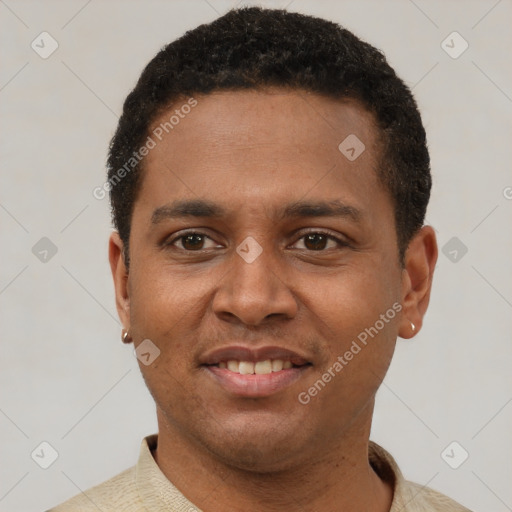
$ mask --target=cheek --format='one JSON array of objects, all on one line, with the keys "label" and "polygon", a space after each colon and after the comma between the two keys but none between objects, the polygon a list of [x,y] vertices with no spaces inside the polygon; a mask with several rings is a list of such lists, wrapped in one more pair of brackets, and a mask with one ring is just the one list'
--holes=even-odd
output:
[{"label": "cheek", "polygon": [[149,365],[139,364],[142,373],[147,384],[157,403],[182,396],[189,380],[193,377],[194,352],[198,338],[193,332],[200,328],[207,296],[207,284],[195,278],[181,279],[169,268],[152,266],[146,259],[143,271],[139,272],[137,268],[133,268],[131,277],[133,290],[130,301],[130,318],[134,340],[138,343],[146,339],[151,340],[160,351],[158,357]]},{"label": "cheek", "polygon": [[392,358],[398,329],[398,320],[401,307],[398,301],[399,293],[398,281],[394,280],[394,273],[389,268],[385,274],[375,261],[371,271],[373,265],[366,266],[364,271],[355,268],[326,279],[324,283],[317,281],[316,293],[310,295],[310,313],[314,315],[315,329],[327,343],[328,359],[319,370],[314,380],[324,377],[329,381],[327,393],[322,392],[319,402],[334,414],[344,413],[351,414],[354,408],[360,408],[373,396],[385,375]]},{"label": "cheek", "polygon": [[[304,283],[302,290],[309,290],[303,299],[310,314],[315,317],[314,321],[323,332],[325,339],[339,340],[341,350],[347,342],[356,338],[362,332],[378,323],[379,330],[386,334],[395,328],[397,313],[396,309],[400,307],[397,303],[400,296],[400,287],[394,271],[381,268],[376,264],[347,268],[335,275],[320,277],[315,278],[315,287],[310,286],[306,288]],[[381,325],[380,315],[385,315],[385,326]]]},{"label": "cheek", "polygon": [[[325,428],[332,429],[341,428],[344,418],[353,417],[372,400],[388,369],[394,350],[398,326],[397,322],[399,303],[392,301],[386,288],[376,286],[375,282],[355,279],[351,280],[345,279],[342,285],[330,287],[316,297],[317,304],[314,310],[319,318],[314,320],[316,328],[328,345],[325,350],[329,353],[329,358],[317,371],[309,384],[312,393],[316,393],[315,389],[322,389],[317,394],[315,406],[333,423]],[[328,381],[324,388],[319,380]]]},{"label": "cheek", "polygon": [[136,290],[130,303],[130,313],[133,337],[137,344],[148,338],[159,350],[158,357],[148,365],[143,364],[143,359],[139,363],[141,372],[149,390],[158,405],[162,408],[183,408],[183,404],[191,404],[192,396],[190,385],[194,375],[192,371],[193,357],[197,337],[193,333],[198,328],[201,317],[201,304],[198,300],[197,293],[190,291],[190,283],[176,282],[171,272],[152,271],[148,265],[144,274],[134,274],[134,286]]},{"label": "cheek", "polygon": [[132,269],[130,278],[132,287],[130,302],[130,310],[131,322],[135,329],[144,330],[140,334],[147,337],[151,335],[156,337],[167,336],[172,339],[179,341],[179,332],[185,327],[190,328],[190,319],[197,319],[204,307],[205,299],[208,293],[209,283],[207,279],[189,273],[185,275],[162,262],[155,262],[150,258],[144,258],[144,264],[137,268]]}]

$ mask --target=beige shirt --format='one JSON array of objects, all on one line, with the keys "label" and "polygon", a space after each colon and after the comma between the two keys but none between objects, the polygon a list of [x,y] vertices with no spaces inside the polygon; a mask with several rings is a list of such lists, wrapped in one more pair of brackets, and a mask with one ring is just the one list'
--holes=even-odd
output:
[{"label": "beige shirt", "polygon": [[[113,478],[71,499],[47,512],[129,512],[200,512],[163,474],[154,460],[151,451],[155,449],[158,435],[151,435],[142,441],[139,459],[137,465],[126,470]],[[370,463],[380,477],[394,486],[394,495],[390,512],[470,512],[468,509],[436,491],[405,480],[392,456],[377,444],[370,442],[369,451]]]}]

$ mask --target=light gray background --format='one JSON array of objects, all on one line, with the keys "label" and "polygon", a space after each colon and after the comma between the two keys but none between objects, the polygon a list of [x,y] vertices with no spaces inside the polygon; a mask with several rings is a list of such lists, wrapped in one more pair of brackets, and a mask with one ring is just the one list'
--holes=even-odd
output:
[{"label": "light gray background", "polygon": [[[156,431],[154,406],[142,380],[130,346],[122,346],[107,258],[107,240],[110,230],[108,200],[95,200],[91,191],[104,182],[106,150],[124,100],[144,66],[160,47],[198,24],[211,21],[237,3],[228,1],[26,1],[0,0],[1,30],[0,106],[2,118],[0,219],[2,259],[0,281],[1,328],[0,421],[1,434],[0,511],[41,511],[108,478],[135,463],[141,438]],[[437,229],[440,248],[456,236],[469,250],[454,262],[440,252],[431,305],[423,331],[412,341],[399,340],[394,362],[378,395],[372,438],[394,454],[407,478],[438,489],[476,511],[512,511],[512,423],[511,264],[512,232],[509,221],[512,207],[511,145],[512,73],[510,63],[512,4],[511,0],[445,1],[287,1],[266,2],[262,4],[314,14],[339,22],[384,51],[392,65],[415,92],[429,136],[435,186],[427,220]],[[29,455],[44,440],[58,450],[58,459],[45,471]],[[439,454],[454,440],[470,454],[458,469],[451,469]],[[460,58],[452,59],[440,45],[455,30],[470,44]],[[44,60],[30,46],[43,30],[49,32],[60,47]],[[59,252],[44,264],[32,252],[32,247],[44,236],[55,244]]]}]

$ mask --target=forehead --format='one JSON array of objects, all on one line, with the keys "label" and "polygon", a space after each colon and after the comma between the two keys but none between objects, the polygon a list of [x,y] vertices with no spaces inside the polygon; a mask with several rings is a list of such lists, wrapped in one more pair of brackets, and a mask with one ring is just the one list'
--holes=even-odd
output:
[{"label": "forehead", "polygon": [[335,100],[304,91],[271,89],[265,91],[225,91],[178,100],[152,124],[148,134],[156,143],[144,160],[144,172],[140,199],[161,205],[176,198],[191,198],[206,197],[235,206],[249,208],[299,200],[307,196],[329,200],[341,199],[348,204],[364,203],[370,191],[383,192],[376,173],[380,151],[373,115],[354,100]]},{"label": "forehead", "polygon": [[375,127],[374,116],[356,100],[347,98],[337,100],[306,91],[269,88],[264,90],[230,91],[222,91],[177,100],[153,122],[149,132],[160,142],[165,141],[179,143],[184,141],[190,144],[196,144],[198,148],[213,142],[217,144],[225,141],[241,149],[257,144],[287,145],[291,144],[300,145],[310,150],[313,144],[336,149],[339,143],[348,135],[357,135],[368,147],[375,143],[377,131]]}]

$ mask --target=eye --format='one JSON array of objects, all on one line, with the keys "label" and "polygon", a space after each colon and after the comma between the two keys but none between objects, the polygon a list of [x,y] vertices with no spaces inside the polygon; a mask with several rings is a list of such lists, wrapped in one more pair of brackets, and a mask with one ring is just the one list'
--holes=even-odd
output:
[{"label": "eye", "polygon": [[[189,252],[199,251],[216,248],[221,246],[204,233],[198,232],[188,232],[174,237],[165,245],[177,247],[179,249]],[[304,247],[295,247],[298,249],[305,249],[309,251],[315,251],[319,252],[331,249],[348,246],[348,243],[328,233],[319,231],[305,233],[298,239],[295,245],[302,241]]]},{"label": "eye", "polygon": [[305,248],[305,249],[313,251],[323,251],[329,249],[340,247],[344,247],[348,245],[347,243],[327,233],[323,232],[309,232],[302,236],[298,241],[303,240],[304,247],[299,247],[299,249]]},{"label": "eye", "polygon": [[[172,239],[167,245],[174,246],[178,243],[181,245],[180,249],[183,249],[187,251],[200,251],[200,250],[218,247],[218,245],[209,237],[206,234],[197,232],[188,232]],[[210,242],[210,246],[204,246],[208,240]]]}]

